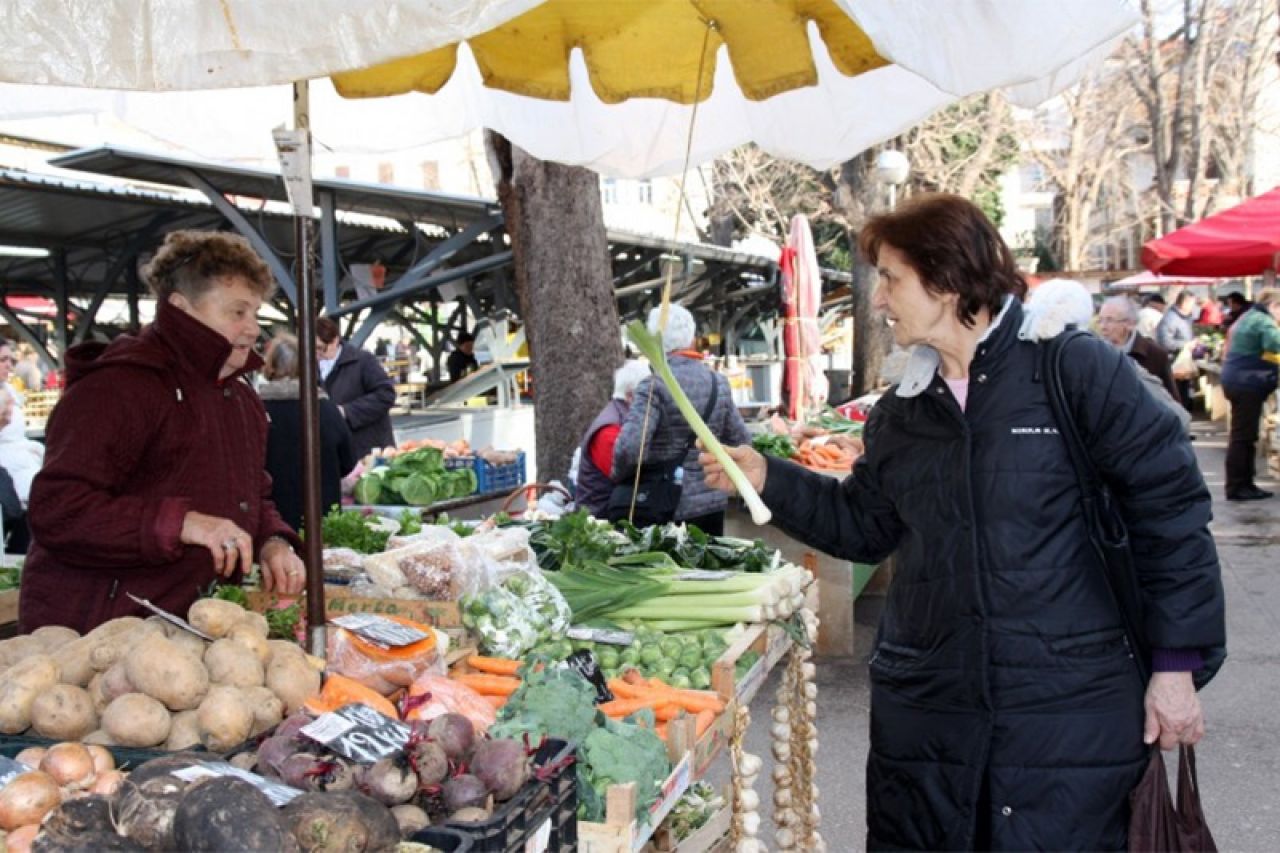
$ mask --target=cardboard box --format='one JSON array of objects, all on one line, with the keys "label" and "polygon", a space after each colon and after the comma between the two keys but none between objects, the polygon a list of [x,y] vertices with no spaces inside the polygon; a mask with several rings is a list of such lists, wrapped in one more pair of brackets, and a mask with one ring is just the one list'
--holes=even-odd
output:
[{"label": "cardboard box", "polygon": [[[455,641],[465,637],[467,631],[462,627],[460,610],[457,602],[403,599],[369,598],[351,594],[347,587],[336,585],[325,585],[325,605],[326,617],[330,619],[353,613],[370,613],[399,616],[430,625],[446,632]],[[262,612],[282,604],[286,606],[296,599],[286,598],[258,589],[246,589],[250,609]]]}]

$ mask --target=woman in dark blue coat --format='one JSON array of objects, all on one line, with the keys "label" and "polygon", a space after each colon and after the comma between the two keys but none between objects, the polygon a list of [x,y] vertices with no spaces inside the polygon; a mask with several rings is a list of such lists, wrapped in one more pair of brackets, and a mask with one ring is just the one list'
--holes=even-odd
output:
[{"label": "woman in dark blue coat", "polygon": [[[1092,459],[1115,493],[1129,530],[1155,673],[1145,688],[1129,651],[1121,620],[1080,513],[1078,485],[1039,377],[1039,345],[1019,338],[1024,287],[1005,244],[980,210],[959,197],[925,194],[865,226],[859,248],[880,274],[872,302],[892,326],[897,344],[913,348],[907,374],[874,408],[867,427],[866,453],[843,484],[742,447],[731,450],[783,528],[793,536],[842,558],[875,564],[894,553],[896,567],[871,664],[871,740],[867,771],[867,845],[873,849],[1117,850],[1126,847],[1129,794],[1145,768],[1153,742],[1166,749],[1201,738],[1204,723],[1192,678],[1208,651],[1225,644],[1223,596],[1215,547],[1208,530],[1212,503],[1179,420],[1147,392],[1129,360],[1100,340],[1085,335],[1067,344],[1063,386]],[[722,468],[704,455],[708,483],[729,490]]]}]

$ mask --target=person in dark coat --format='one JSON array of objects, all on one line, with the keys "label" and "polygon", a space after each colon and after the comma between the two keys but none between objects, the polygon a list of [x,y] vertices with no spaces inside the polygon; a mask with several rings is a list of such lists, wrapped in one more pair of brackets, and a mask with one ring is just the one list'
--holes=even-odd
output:
[{"label": "person in dark coat", "polygon": [[[302,425],[300,404],[299,351],[297,340],[293,335],[281,334],[274,337],[267,351],[263,373],[266,382],[258,388],[270,422],[266,456],[266,469],[271,474],[273,500],[282,517],[293,529],[302,530],[304,499],[302,484]],[[341,482],[343,477],[354,468],[357,461],[352,450],[350,429],[336,406],[322,389],[319,398],[321,507],[326,512],[341,501]]]},{"label": "person in dark coat", "polygon": [[463,332],[458,338],[455,347],[446,360],[446,366],[450,383],[457,382],[468,374],[478,369],[478,361],[474,353],[475,337],[469,333]]},{"label": "person in dark coat", "polygon": [[1138,310],[1130,298],[1122,295],[1109,298],[1103,304],[1098,313],[1099,333],[1103,338],[1126,354],[1149,373],[1158,378],[1175,400],[1179,399],[1179,392],[1172,376],[1169,355],[1152,340],[1137,332]]},{"label": "person in dark coat", "polygon": [[575,486],[575,502],[581,507],[598,516],[606,510],[614,485],[612,477],[614,449],[632,404],[637,386],[651,375],[649,367],[637,360],[629,360],[615,372],[613,397],[588,428],[580,444],[580,457]]},{"label": "person in dark coat", "polygon": [[[869,849],[1124,850],[1129,816],[1128,796],[1148,764],[1148,743],[1167,749],[1200,740],[1205,726],[1192,675],[1225,640],[1223,593],[1216,550],[1208,528],[1212,502],[1178,418],[1144,389],[1132,362],[1098,337],[1084,336],[1069,342],[1063,365],[1064,390],[1094,464],[1113,489],[1129,531],[1155,673],[1145,689],[1079,508],[1078,484],[1040,380],[1040,342],[1019,339],[1024,285],[1008,248],[978,207],[956,196],[924,194],[869,222],[860,234],[860,250],[880,271],[872,305],[887,317],[898,345],[913,348],[904,378],[873,408],[866,429],[866,453],[843,483],[741,446],[730,451],[784,531],[840,558],[875,564],[894,554],[895,570],[871,659],[871,722],[866,784]],[[729,491],[730,481],[712,456],[701,457],[709,485]]]},{"label": "person in dark coat", "polygon": [[351,431],[353,452],[358,461],[375,449],[395,445],[390,413],[396,399],[395,385],[374,355],[342,341],[337,323],[328,317],[319,317],[316,324],[317,354],[324,388],[343,416]]},{"label": "person in dark coat", "polygon": [[264,468],[268,424],[260,399],[243,377],[263,364],[253,349],[259,335],[257,311],[275,286],[269,269],[242,237],[223,233],[172,232],[143,273],[156,297],[156,320],[138,335],[78,345],[67,352],[67,389],[48,421],[45,462],[32,487],[28,511],[33,540],[20,582],[20,628],[25,634],[45,625],[65,625],[83,633],[113,618],[148,613],[128,596],[134,595],[181,616],[215,579],[237,584],[257,557],[265,588],[293,596],[302,590],[306,577],[295,549],[302,543],[272,505],[270,478]]}]

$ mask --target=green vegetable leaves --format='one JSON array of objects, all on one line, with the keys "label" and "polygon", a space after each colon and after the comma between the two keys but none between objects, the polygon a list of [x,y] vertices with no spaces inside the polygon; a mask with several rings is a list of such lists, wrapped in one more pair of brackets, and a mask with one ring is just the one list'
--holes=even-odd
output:
[{"label": "green vegetable leaves", "polygon": [[472,467],[446,469],[442,452],[438,448],[425,447],[393,457],[389,465],[374,468],[359,479],[353,489],[357,503],[368,505],[394,505],[403,504],[422,507],[475,494],[478,487],[478,480]]},{"label": "green vegetable leaves", "polygon": [[[322,545],[327,548],[349,548],[363,554],[379,553],[385,550],[387,542],[391,535],[389,529],[380,529],[370,524],[373,517],[364,515],[359,512],[344,512],[339,506],[333,506],[322,520]],[[404,527],[402,519],[402,531]]]},{"label": "green vegetable leaves", "polygon": [[763,454],[785,459],[790,459],[795,455],[796,449],[790,436],[773,433],[758,433],[752,437],[752,445],[754,449]]}]

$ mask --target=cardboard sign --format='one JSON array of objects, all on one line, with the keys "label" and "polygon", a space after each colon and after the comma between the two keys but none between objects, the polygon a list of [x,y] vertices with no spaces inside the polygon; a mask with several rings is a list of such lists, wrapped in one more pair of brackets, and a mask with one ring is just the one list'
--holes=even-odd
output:
[{"label": "cardboard sign", "polygon": [[333,624],[352,632],[374,644],[386,649],[395,648],[411,645],[427,639],[428,635],[418,629],[406,626],[376,614],[351,614],[331,620]]},{"label": "cardboard sign", "polygon": [[201,763],[172,772],[175,776],[189,782],[193,782],[203,778],[218,777],[234,777],[248,782],[261,791],[278,807],[286,805],[303,792],[283,784],[271,781],[261,776],[228,764],[214,763]]},{"label": "cardboard sign", "polygon": [[214,638],[196,629],[185,620],[154,605],[146,599],[139,598],[131,593],[127,593],[130,599],[169,622],[209,642],[213,642]]},{"label": "cardboard sign", "polygon": [[634,643],[634,633],[626,631],[613,629],[593,628],[578,626],[567,629],[566,635],[570,640],[588,641],[613,645],[630,646]]},{"label": "cardboard sign", "polygon": [[412,731],[408,725],[388,717],[363,704],[349,704],[337,710],[323,715],[314,722],[302,728],[301,733],[343,757],[362,763],[373,763],[379,759],[402,751]]}]

